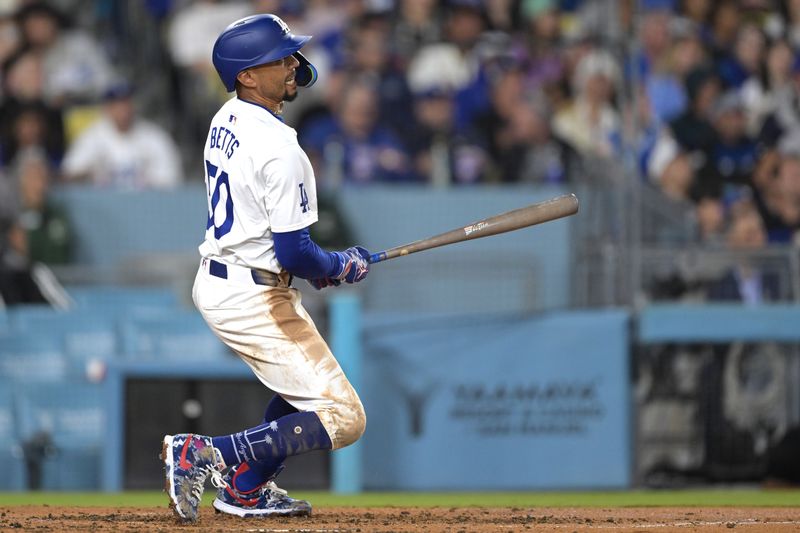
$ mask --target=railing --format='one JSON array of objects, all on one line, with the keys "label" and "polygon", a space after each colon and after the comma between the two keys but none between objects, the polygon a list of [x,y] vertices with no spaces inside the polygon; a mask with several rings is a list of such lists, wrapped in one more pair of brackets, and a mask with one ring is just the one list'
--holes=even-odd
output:
[{"label": "railing", "polygon": [[[631,183],[639,177],[625,181],[622,165],[613,161],[587,161],[583,167],[590,170],[574,188],[581,201],[581,210],[573,228],[573,256],[575,260],[572,276],[572,307],[639,306],[651,300],[688,299],[705,300],[708,286],[731,270],[744,265],[761,273],[774,293],[769,299],[781,301],[800,301],[800,250],[790,245],[771,245],[759,250],[741,251],[700,242],[692,203],[670,200],[649,183]],[[670,279],[684,288],[671,295],[662,284]]]}]

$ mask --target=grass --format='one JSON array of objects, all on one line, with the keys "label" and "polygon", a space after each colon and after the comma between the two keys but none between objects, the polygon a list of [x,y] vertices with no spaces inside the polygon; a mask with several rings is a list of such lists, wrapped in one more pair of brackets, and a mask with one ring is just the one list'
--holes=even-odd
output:
[{"label": "grass", "polygon": [[[729,506],[742,507],[800,507],[800,490],[778,489],[763,490],[753,489],[713,489],[709,490],[681,490],[590,492],[505,492],[483,493],[462,492],[456,493],[386,492],[371,492],[354,495],[342,495],[325,492],[293,492],[292,496],[311,500],[316,507],[344,507],[348,506],[371,507],[395,506],[400,507],[422,506],[463,507],[469,506],[492,507],[638,507],[642,506],[697,507]],[[160,492],[131,491],[120,493],[53,492],[47,493],[15,492],[0,492],[0,506],[27,505],[39,505],[81,507],[152,507],[167,506],[166,496]],[[204,503],[209,505],[212,500],[209,489]]]}]

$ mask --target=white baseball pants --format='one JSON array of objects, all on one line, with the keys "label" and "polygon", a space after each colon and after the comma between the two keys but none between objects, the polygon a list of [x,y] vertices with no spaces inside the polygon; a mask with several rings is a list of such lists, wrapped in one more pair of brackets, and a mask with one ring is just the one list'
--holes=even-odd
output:
[{"label": "white baseball pants", "polygon": [[197,274],[193,289],[193,301],[212,331],[246,363],[265,386],[279,394],[289,403],[300,411],[313,411],[318,415],[330,438],[334,449],[352,444],[364,433],[366,418],[361,401],[310,317],[301,304],[301,294],[296,289],[258,285],[253,282],[249,269],[228,265],[228,280],[209,274],[207,262],[203,260]]}]

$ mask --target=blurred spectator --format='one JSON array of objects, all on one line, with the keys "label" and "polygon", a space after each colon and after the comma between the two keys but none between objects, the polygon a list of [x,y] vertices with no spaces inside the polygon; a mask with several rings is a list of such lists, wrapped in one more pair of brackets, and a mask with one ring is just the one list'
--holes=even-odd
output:
[{"label": "blurred spectator", "polygon": [[611,141],[614,147],[616,156],[627,153],[633,155],[640,171],[642,176],[646,176],[648,161],[657,142],[663,126],[654,114],[652,104],[642,87],[638,88],[639,96],[633,99],[622,100],[621,121],[621,127],[611,135]]},{"label": "blurred spectator", "polygon": [[740,89],[747,115],[748,133],[753,136],[758,135],[766,118],[776,110],[779,96],[784,92],[792,90],[791,85],[792,72],[794,61],[794,53],[786,39],[780,39],[773,42],[768,48],[765,61],[759,64],[757,72],[752,74],[744,83]]},{"label": "blurred spectator", "polygon": [[699,38],[693,28],[684,28],[675,38],[668,55],[664,62],[656,66],[645,81],[646,92],[657,122],[661,124],[668,122],[686,110],[688,100],[685,85],[688,73],[700,66],[705,61],[705,53]]},{"label": "blurred spectator", "polygon": [[523,73],[519,70],[512,69],[504,72],[494,78],[490,92],[490,107],[475,119],[472,128],[484,137],[484,143],[487,147],[492,158],[497,162],[501,156],[501,151],[507,148],[511,141],[509,126],[516,111],[522,104],[524,98]]},{"label": "blurred spectator", "polygon": [[752,24],[746,24],[739,29],[732,54],[719,61],[717,68],[720,76],[728,88],[740,88],[748,78],[758,74],[764,59],[765,37],[759,28]]},{"label": "blurred spectator", "polygon": [[0,64],[2,64],[18,50],[20,45],[20,34],[19,29],[13,16],[16,6],[15,2],[4,2],[0,3]]},{"label": "blurred spectator", "polygon": [[664,195],[671,199],[679,201],[684,201],[689,200],[690,195],[690,191],[694,181],[694,170],[692,164],[692,159],[690,155],[684,152],[679,152],[673,159],[666,164],[658,177],[658,184]]},{"label": "blurred spectator", "polygon": [[408,67],[407,77],[410,88],[414,93],[422,93],[432,89],[444,87],[454,91],[456,95],[456,129],[467,127],[476,115],[487,109],[488,92],[487,81],[481,68],[482,56],[478,44],[485,29],[484,9],[481,2],[470,0],[448,0],[444,23],[444,42],[436,43],[422,47],[414,57]]},{"label": "blurred spectator", "polygon": [[176,66],[202,74],[213,73],[214,69],[211,60],[213,46],[217,37],[228,25],[241,18],[253,14],[250,4],[244,1],[193,0],[185,4],[173,14],[168,30],[167,39],[170,53]]},{"label": "blurred spectator", "polygon": [[474,183],[485,180],[489,162],[487,151],[478,144],[477,140],[455,130],[453,95],[448,90],[432,90],[416,95],[414,101],[414,126],[406,141],[413,159],[414,169],[419,179],[440,186],[456,183]]},{"label": "blurred spectator", "polygon": [[722,244],[724,238],[723,234],[725,227],[725,212],[721,197],[708,194],[697,199],[695,213],[698,229],[699,239],[702,244],[716,247]]},{"label": "blurred spectator", "polygon": [[[714,301],[739,301],[749,305],[755,305],[779,299],[780,282],[775,273],[762,271],[754,260],[744,257],[738,259],[737,265],[729,270],[719,279],[710,283],[707,293],[708,299]],[[767,241],[763,223],[756,210],[748,202],[736,206],[732,211],[732,218],[726,240],[729,249],[735,252],[749,252],[763,249]]]},{"label": "blurred spectator", "polygon": [[712,146],[716,139],[716,135],[710,121],[714,105],[720,92],[720,83],[718,77],[710,70],[700,68],[688,73],[686,80],[686,90],[688,98],[688,106],[685,112],[669,123],[670,130],[674,138],[683,149],[688,151],[705,150]]},{"label": "blurred spectator", "polygon": [[[651,0],[619,0],[612,2],[584,1],[580,0],[572,3],[577,9],[574,16],[570,16],[565,9],[561,10],[562,25],[565,36],[568,40],[577,40],[582,39],[611,46],[620,45],[626,41],[633,32],[635,16],[639,14],[642,10],[650,7]],[[559,6],[564,6],[566,2],[558,2]],[[537,0],[533,0],[534,4]]]},{"label": "blurred spectator", "polygon": [[716,132],[711,124],[713,107],[719,94],[720,88],[719,81],[713,71],[703,68],[698,68],[689,73],[686,79],[686,90],[688,98],[688,108],[659,132],[658,139],[653,148],[647,164],[648,174],[651,179],[657,179],[666,164],[680,151],[688,152],[693,158],[702,158],[710,151],[716,142]]},{"label": "blurred spectator", "polygon": [[[700,172],[701,180],[707,181],[702,186],[721,187],[733,184],[751,184],[757,156],[756,142],[747,135],[743,103],[738,93],[734,91],[729,91],[720,97],[715,104],[712,113],[712,120],[715,131],[714,140],[707,154],[707,166]],[[710,180],[719,180],[719,185],[714,185]]]},{"label": "blurred spectator", "polygon": [[237,20],[253,13],[249,2],[240,1],[192,0],[176,10],[168,24],[166,38],[168,49],[176,70],[174,78],[176,86],[173,102],[179,114],[179,135],[182,142],[192,146],[203,145],[208,125],[220,103],[228,97],[223,86],[220,82],[212,62],[212,49],[218,35],[229,25]]},{"label": "blurred spectator", "polygon": [[722,0],[713,3],[714,7],[711,16],[710,30],[707,43],[710,48],[711,55],[715,64],[719,64],[727,58],[731,50],[735,49],[735,44],[741,21],[740,9],[735,0]]},{"label": "blurred spectator", "polygon": [[27,233],[18,221],[0,221],[0,305],[11,306],[20,304],[41,303],[48,303],[58,308],[65,309],[69,307],[69,299],[64,289],[48,267],[40,263],[35,263],[30,260],[28,249]]},{"label": "blurred spectator", "polygon": [[505,182],[527,182],[543,184],[558,184],[575,180],[579,173],[579,156],[571,146],[552,132],[549,113],[543,104],[523,101],[512,116],[508,129],[507,143],[501,150],[498,157],[501,179]]},{"label": "blurred spectator", "polygon": [[404,72],[395,69],[390,52],[390,35],[388,31],[389,26],[383,14],[378,15],[372,14],[359,20],[349,36],[348,63],[342,75],[350,79],[357,77],[370,80],[375,86],[379,100],[378,107],[381,122],[392,129],[399,135],[403,134],[409,123],[409,118],[413,113],[410,93]]},{"label": "blurred spectator", "polygon": [[393,25],[391,40],[394,52],[401,68],[405,69],[409,59],[415,55],[420,48],[438,42],[441,37],[441,23],[437,0],[398,0],[397,5],[396,19]]},{"label": "blurred spectator", "polygon": [[516,25],[515,22],[514,11],[517,4],[517,0],[493,0],[495,1],[485,3],[486,17],[490,30],[497,32],[501,32],[505,33],[513,31]]},{"label": "blurred spectator", "polygon": [[407,156],[396,136],[379,121],[378,98],[374,85],[367,80],[355,79],[342,92],[342,99],[334,116],[319,119],[309,123],[302,135],[302,142],[314,167],[321,189],[335,187],[344,182],[365,183],[408,181],[411,177],[411,170]]},{"label": "blurred spectator", "polygon": [[38,146],[44,148],[53,164],[58,164],[63,156],[64,146],[64,129],[62,113],[60,108],[44,103],[42,62],[39,55],[30,50],[19,52],[7,60],[3,65],[3,86],[5,97],[0,106],[0,162],[10,164],[18,150],[33,146]]},{"label": "blurred spectator", "polygon": [[42,62],[43,94],[46,101],[57,106],[79,102],[91,102],[102,95],[109,85],[114,75],[113,70],[105,53],[95,40],[84,30],[71,27],[66,16],[51,5],[44,2],[31,2],[26,4],[17,12],[16,17],[21,33],[23,46],[41,57]]},{"label": "blurred spectator", "polygon": [[781,157],[777,167],[777,172],[770,178],[763,179],[763,185],[755,190],[754,199],[765,225],[769,242],[776,243],[797,243],[798,228],[800,230],[800,157],[793,154],[786,154]]},{"label": "blurred spectator", "polygon": [[17,185],[14,179],[6,172],[0,171],[0,221],[7,220],[13,220],[17,216],[19,209],[19,195]]},{"label": "blurred spectator", "polygon": [[554,118],[553,129],[562,138],[568,142],[584,155],[604,157],[611,157],[614,153],[612,138],[619,135],[620,127],[620,116],[613,103],[616,88],[620,80],[618,65],[608,52],[596,51],[585,56],[578,65],[572,79],[572,84],[575,95],[572,104],[568,107],[557,112]]},{"label": "blurred spectator", "polygon": [[792,46],[796,49],[800,48],[800,1],[796,0],[788,0],[784,2],[781,2],[779,7],[785,10],[786,18],[784,22],[786,33]]},{"label": "blurred spectator", "polygon": [[[381,1],[345,0],[334,2],[319,0],[312,0],[308,2],[294,2],[290,0],[283,3],[280,13],[284,18],[287,14],[296,15],[302,8],[302,15],[290,27],[295,33],[315,36],[310,43],[309,59],[323,60],[323,70],[327,64],[332,69],[346,69],[349,63],[348,48],[353,29],[359,24],[367,23],[382,26],[381,30],[388,34],[391,32],[389,15],[391,4]],[[326,79],[323,75],[326,71],[321,70],[320,79]],[[286,5],[294,6],[287,10]]]},{"label": "blurred spectator", "polygon": [[3,123],[0,127],[0,144],[2,148],[3,160],[11,165],[14,161],[19,151],[36,148],[43,150],[50,164],[58,165],[63,157],[64,146],[63,131],[60,113],[39,101],[19,102],[1,109],[7,112],[7,117],[3,112]]},{"label": "blurred spectator", "polygon": [[21,153],[15,164],[15,173],[19,189],[21,211],[17,222],[27,233],[28,254],[31,261],[44,263],[50,265],[64,264],[70,262],[73,242],[72,230],[65,210],[52,200],[49,195],[49,188],[52,178],[52,168],[44,153],[35,149],[29,149]]},{"label": "blurred spectator", "polygon": [[133,100],[133,87],[122,82],[108,90],[104,98],[103,116],[83,132],[69,148],[61,169],[67,180],[84,180],[96,185],[113,187],[121,189],[166,188],[177,186],[183,178],[179,154],[172,138],[156,124],[137,116]]},{"label": "blurred spectator", "polygon": [[525,86],[531,90],[542,90],[549,94],[558,89],[554,86],[561,83],[565,75],[564,67],[561,50],[561,39],[559,13],[556,0],[526,0],[521,5],[523,28],[522,38],[519,44],[522,48],[517,53],[523,69]]},{"label": "blurred spectator", "polygon": [[698,33],[706,39],[708,39],[712,8],[714,4],[713,0],[681,0],[679,12],[689,21],[698,28]]},{"label": "blurred spectator", "polygon": [[445,85],[457,90],[464,88],[476,77],[479,66],[476,58],[472,57],[468,54],[469,50],[463,50],[454,44],[446,42],[440,42],[421,47],[408,66],[408,81],[412,90],[416,92],[424,91],[432,87]]},{"label": "blurred spectator", "polygon": [[769,147],[775,147],[783,151],[800,152],[800,96],[800,57],[796,56],[793,62],[791,80],[785,89],[774,92],[774,112],[767,116],[759,133],[759,141]]},{"label": "blurred spectator", "polygon": [[639,34],[641,45],[641,55],[638,66],[641,78],[647,83],[653,72],[660,70],[668,62],[672,39],[670,24],[672,20],[672,1],[650,1],[651,6],[647,6],[648,2],[642,2],[645,9],[641,16],[641,21],[639,27]]}]

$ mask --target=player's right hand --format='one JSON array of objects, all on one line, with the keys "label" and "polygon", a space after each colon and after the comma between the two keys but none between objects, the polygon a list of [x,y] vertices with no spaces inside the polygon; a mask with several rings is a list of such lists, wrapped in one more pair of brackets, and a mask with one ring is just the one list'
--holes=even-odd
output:
[{"label": "player's right hand", "polygon": [[350,284],[362,281],[367,275],[369,271],[369,264],[368,260],[370,253],[365,248],[358,246],[354,246],[342,252],[333,252],[340,261],[340,268],[333,278]]}]

